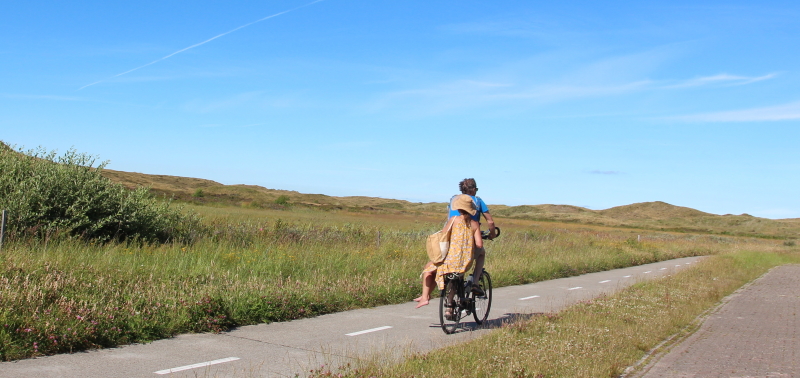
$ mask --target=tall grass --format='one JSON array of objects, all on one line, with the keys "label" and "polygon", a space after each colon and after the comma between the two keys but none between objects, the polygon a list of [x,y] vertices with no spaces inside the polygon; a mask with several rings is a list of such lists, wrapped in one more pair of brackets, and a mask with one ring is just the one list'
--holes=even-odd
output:
[{"label": "tall grass", "polygon": [[696,327],[695,319],[735,290],[775,266],[792,262],[800,262],[798,253],[768,252],[771,248],[763,248],[759,251],[745,250],[737,247],[733,252],[704,259],[694,267],[664,278],[637,284],[618,293],[583,302],[560,312],[535,316],[527,320],[509,324],[494,332],[461,345],[440,349],[427,354],[413,356],[397,366],[366,357],[361,364],[330,369],[324,367],[315,371],[311,376],[363,377],[493,377],[617,377],[672,335],[686,335]]},{"label": "tall grass", "polygon": [[[192,244],[87,243],[79,240],[48,241],[36,238],[18,239],[4,246],[0,271],[0,359],[7,360],[152,340],[186,332],[218,332],[239,325],[288,320],[345,310],[408,301],[420,292],[418,275],[425,261],[424,238],[440,224],[418,225],[416,229],[352,224],[295,223],[278,219],[269,221],[211,222],[209,235]],[[628,233],[550,229],[510,228],[498,240],[488,243],[488,266],[498,286],[530,282],[686,256],[716,253],[729,247],[735,238],[654,236],[641,243],[633,242]]]}]

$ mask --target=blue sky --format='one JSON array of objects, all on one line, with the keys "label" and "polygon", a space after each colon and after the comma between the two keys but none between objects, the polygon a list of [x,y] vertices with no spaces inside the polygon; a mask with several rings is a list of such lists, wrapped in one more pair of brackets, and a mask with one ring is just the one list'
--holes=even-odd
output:
[{"label": "blue sky", "polygon": [[235,2],[221,1],[33,1],[5,3],[0,20],[0,141],[27,148],[76,149],[110,161],[110,169],[211,179],[226,184],[245,184],[340,196],[364,195],[422,202],[445,201],[464,177],[476,177],[482,197],[490,204],[569,204],[596,209],[657,200],[718,214],[743,213],[772,218],[800,218],[800,147],[800,4],[787,1],[602,1],[348,1],[344,0]]}]

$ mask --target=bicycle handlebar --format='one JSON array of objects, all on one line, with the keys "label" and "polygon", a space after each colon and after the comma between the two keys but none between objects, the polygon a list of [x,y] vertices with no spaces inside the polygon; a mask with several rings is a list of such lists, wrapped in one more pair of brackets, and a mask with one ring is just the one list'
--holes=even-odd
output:
[{"label": "bicycle handlebar", "polygon": [[[482,239],[487,240],[485,239],[489,239],[490,231],[488,230],[486,231],[482,231],[481,234]],[[501,231],[499,227],[495,227],[496,233],[495,238],[499,237],[501,233]]]}]

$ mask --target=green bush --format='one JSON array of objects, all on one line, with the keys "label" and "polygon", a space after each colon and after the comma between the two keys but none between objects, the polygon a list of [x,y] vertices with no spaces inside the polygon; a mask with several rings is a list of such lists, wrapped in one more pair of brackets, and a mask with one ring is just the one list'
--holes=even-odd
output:
[{"label": "green bush", "polygon": [[287,205],[289,202],[289,197],[286,195],[280,195],[279,198],[278,196],[274,202],[274,203],[280,205]]},{"label": "green bush", "polygon": [[138,240],[150,242],[186,241],[195,237],[200,230],[200,223],[196,216],[185,214],[178,209],[172,208],[169,201],[162,201],[153,197],[147,188],[140,187],[131,191],[102,176],[101,172],[107,163],[103,162],[94,167],[96,158],[71,149],[59,157],[55,151],[49,152],[42,148],[26,151],[16,151],[0,142],[0,209],[9,210],[7,228],[9,237],[28,235],[36,237],[71,236],[95,240]]}]

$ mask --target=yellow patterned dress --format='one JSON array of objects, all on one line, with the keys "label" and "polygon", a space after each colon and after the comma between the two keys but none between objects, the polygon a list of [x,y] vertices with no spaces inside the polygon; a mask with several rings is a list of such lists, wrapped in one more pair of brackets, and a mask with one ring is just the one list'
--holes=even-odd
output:
[{"label": "yellow patterned dress", "polygon": [[426,272],[436,270],[436,275],[435,280],[440,290],[444,290],[444,275],[451,273],[464,273],[469,269],[473,261],[473,250],[474,242],[473,233],[469,225],[464,220],[462,216],[457,216],[451,230],[450,246],[445,260],[440,264],[436,266],[431,266],[425,270]]}]

